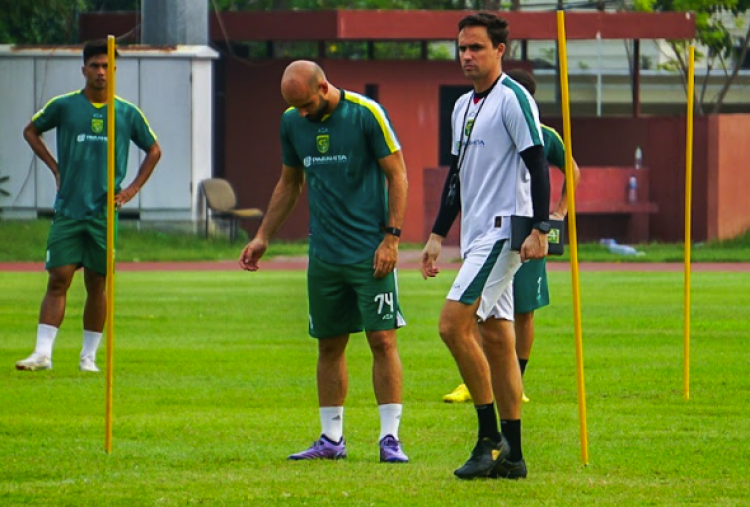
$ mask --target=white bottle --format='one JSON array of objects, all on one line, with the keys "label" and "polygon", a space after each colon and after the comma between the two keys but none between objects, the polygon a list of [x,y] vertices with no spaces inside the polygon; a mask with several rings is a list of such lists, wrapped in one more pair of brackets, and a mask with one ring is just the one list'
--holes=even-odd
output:
[{"label": "white bottle", "polygon": [[640,170],[643,166],[643,156],[642,151],[640,146],[637,146],[637,147],[635,151],[635,161],[634,165],[636,170]]},{"label": "white bottle", "polygon": [[637,194],[637,178],[633,175],[629,177],[628,186],[628,193],[627,197],[629,203],[636,203],[638,199]]},{"label": "white bottle", "polygon": [[609,246],[610,252],[621,255],[636,255],[638,254],[637,250],[633,247],[628,245],[614,244]]}]

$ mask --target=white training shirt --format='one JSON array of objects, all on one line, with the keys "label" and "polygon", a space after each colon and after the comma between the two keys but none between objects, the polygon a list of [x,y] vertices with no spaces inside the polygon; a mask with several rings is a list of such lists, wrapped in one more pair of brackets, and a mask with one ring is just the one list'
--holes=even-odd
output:
[{"label": "white training shirt", "polygon": [[[519,153],[533,146],[543,144],[538,109],[535,101],[522,85],[503,74],[487,96],[474,103],[473,91],[463,95],[456,101],[452,115],[452,154],[458,156],[461,200],[461,247],[463,256],[470,250],[473,242],[478,238],[490,235],[498,239],[510,238],[510,215],[533,216],[530,186],[530,174]],[[495,220],[497,216],[503,217],[501,228],[495,228]]]}]

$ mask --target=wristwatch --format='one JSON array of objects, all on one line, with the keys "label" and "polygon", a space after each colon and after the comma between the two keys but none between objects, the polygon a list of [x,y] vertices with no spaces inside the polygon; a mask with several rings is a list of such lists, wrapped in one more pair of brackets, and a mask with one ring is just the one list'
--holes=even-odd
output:
[{"label": "wristwatch", "polygon": [[541,233],[543,234],[547,234],[551,231],[551,226],[549,222],[545,221],[541,221],[533,225],[533,228],[537,230]]},{"label": "wristwatch", "polygon": [[400,237],[401,233],[401,230],[395,227],[391,226],[385,226],[383,230],[385,234],[394,235],[392,236]]}]

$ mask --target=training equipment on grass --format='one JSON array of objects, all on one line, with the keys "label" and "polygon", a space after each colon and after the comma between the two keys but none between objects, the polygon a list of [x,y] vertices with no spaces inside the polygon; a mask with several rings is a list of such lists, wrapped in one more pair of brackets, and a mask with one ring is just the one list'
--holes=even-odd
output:
[{"label": "training equipment on grass", "polygon": [[580,287],[578,263],[577,234],[575,204],[575,184],[573,177],[572,135],[571,131],[568,80],[567,57],[564,10],[557,10],[557,19],[561,93],[563,117],[565,152],[565,174],[568,203],[569,244],[571,264],[576,358],[577,385],[582,462],[588,465],[588,442],[587,435],[585,389],[583,366],[583,356],[580,299]]},{"label": "training equipment on grass", "polygon": [[115,204],[114,200],[115,170],[115,49],[115,37],[110,35],[107,39],[108,56],[107,77],[107,139],[108,161],[107,226],[107,254],[106,297],[107,302],[106,317],[106,346],[105,427],[105,451],[111,454],[112,436],[112,401],[114,324],[114,234]]},{"label": "training equipment on grass", "polygon": [[686,123],[687,127],[686,138],[686,167],[685,190],[685,210],[684,214],[685,226],[684,253],[684,356],[683,362],[684,380],[684,399],[689,400],[690,362],[690,273],[691,243],[691,218],[692,196],[692,175],[693,141],[694,70],[695,50],[694,45],[690,45],[688,59],[687,96],[687,108]]}]

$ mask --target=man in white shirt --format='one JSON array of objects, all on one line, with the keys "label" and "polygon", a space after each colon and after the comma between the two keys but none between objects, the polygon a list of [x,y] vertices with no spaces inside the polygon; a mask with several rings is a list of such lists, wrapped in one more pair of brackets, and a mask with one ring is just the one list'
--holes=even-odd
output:
[{"label": "man in white shirt", "polygon": [[[508,33],[506,21],[488,13],[466,15],[459,23],[458,45],[463,73],[474,83],[474,90],[458,98],[452,116],[452,163],[443,192],[440,210],[422,257],[423,277],[435,277],[439,271],[436,267],[446,223],[456,216],[450,209],[460,200],[462,265],[441,312],[439,328],[441,337],[451,352],[474,401],[478,419],[478,440],[468,461],[453,473],[462,480],[480,477],[526,478],[527,470],[521,447],[521,375],[516,355],[512,297],[506,295],[512,288],[513,275],[523,261],[545,257],[548,247],[546,234],[549,230],[549,171],[545,156],[537,106],[529,92],[502,72],[501,60],[505,50]],[[513,214],[534,217],[534,228],[517,253],[510,250],[510,218]],[[478,321],[484,340],[483,347],[474,339],[473,331]],[[498,429],[494,400],[498,403],[502,434]]]}]

